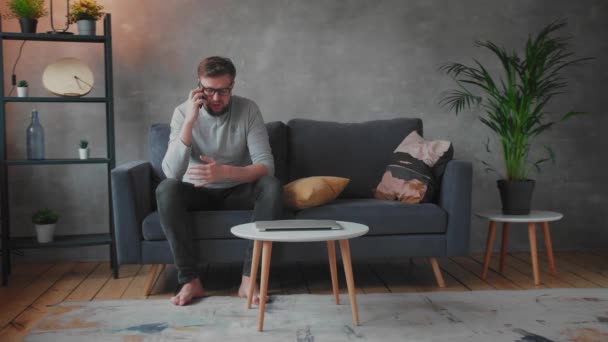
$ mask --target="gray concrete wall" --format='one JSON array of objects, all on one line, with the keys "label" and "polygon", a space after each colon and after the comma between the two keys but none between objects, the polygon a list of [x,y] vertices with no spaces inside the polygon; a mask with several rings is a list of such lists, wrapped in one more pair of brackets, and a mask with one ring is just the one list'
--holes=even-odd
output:
[{"label": "gray concrete wall", "polygon": [[[572,46],[579,56],[595,56],[593,63],[567,72],[568,93],[550,105],[556,116],[564,110],[575,109],[593,113],[558,126],[535,140],[532,155],[537,156],[545,143],[555,149],[558,161],[538,175],[533,207],[562,211],[566,218],[552,227],[555,249],[581,249],[606,248],[608,240],[606,208],[608,187],[604,171],[608,164],[604,131],[608,127],[606,91],[608,80],[608,22],[608,4],[604,1],[471,1],[393,1],[291,1],[285,0],[219,1],[100,0],[113,15],[116,149],[118,163],[146,158],[146,134],[150,123],[169,122],[174,106],[184,100],[195,81],[195,67],[202,56],[221,55],[232,57],[238,70],[235,93],[254,99],[259,105],[266,121],[300,118],[352,122],[399,117],[421,117],[424,121],[426,137],[453,140],[457,158],[474,161],[474,211],[500,206],[495,175],[484,173],[480,159],[502,166],[501,156],[486,153],[483,142],[493,134],[477,120],[477,112],[457,116],[438,105],[441,92],[455,87],[451,80],[436,69],[440,64],[450,61],[470,62],[474,56],[495,71],[498,62],[472,44],[474,39],[487,39],[511,48],[520,48],[527,36],[556,19],[567,18],[570,24],[564,33],[573,36]],[[15,236],[34,234],[28,218],[36,208],[49,205],[62,213],[58,234],[104,232],[107,228],[107,196],[103,166],[47,166],[38,168],[10,167],[11,220]],[[77,156],[77,142],[83,137],[90,139],[93,157],[105,155],[103,105],[36,104],[46,131],[47,158]],[[32,95],[45,95],[40,79],[47,62],[65,56],[79,56],[93,67],[97,82],[92,95],[102,95],[103,68],[100,45],[56,45],[28,41],[15,73],[30,81]],[[13,159],[25,156],[25,130],[32,105],[9,105],[8,152]],[[26,250],[26,258],[97,259],[107,258],[107,247],[38,252]],[[482,251],[487,230],[485,221],[472,219],[471,249]],[[18,42],[5,43],[5,74],[9,74],[18,51]],[[515,249],[528,249],[524,229],[512,229],[511,246]],[[5,31],[19,30],[15,20],[3,22]],[[50,30],[49,17],[41,19],[39,31]],[[56,4],[56,22],[62,22],[60,6]]]}]

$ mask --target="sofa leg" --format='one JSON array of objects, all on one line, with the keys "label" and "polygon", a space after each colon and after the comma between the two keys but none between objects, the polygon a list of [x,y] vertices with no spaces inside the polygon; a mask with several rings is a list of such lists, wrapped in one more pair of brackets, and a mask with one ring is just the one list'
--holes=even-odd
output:
[{"label": "sofa leg", "polygon": [[149,273],[147,278],[146,283],[144,290],[144,294],[145,296],[149,296],[151,292],[156,279],[158,274],[160,274],[164,268],[165,264],[154,264],[151,269]]},{"label": "sofa leg", "polygon": [[436,258],[433,257],[429,259],[432,266],[435,277],[439,287],[441,288],[445,288],[445,284],[439,265],[436,259]]}]

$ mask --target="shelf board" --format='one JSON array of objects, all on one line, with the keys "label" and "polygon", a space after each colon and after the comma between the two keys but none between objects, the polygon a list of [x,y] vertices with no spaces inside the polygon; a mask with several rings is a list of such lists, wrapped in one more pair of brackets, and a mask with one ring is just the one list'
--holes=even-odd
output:
[{"label": "shelf board", "polygon": [[40,165],[63,164],[108,164],[111,160],[107,158],[90,158],[85,160],[77,159],[55,159],[33,160],[20,160],[16,159],[12,160],[6,160],[5,163],[9,165]]},{"label": "shelf board", "polygon": [[67,102],[85,102],[89,103],[92,102],[99,103],[103,103],[109,101],[110,99],[106,97],[3,97],[2,100],[6,102],[45,102],[49,103],[54,102],[62,103]]},{"label": "shelf board", "polygon": [[89,246],[110,244],[111,240],[110,234],[95,234],[73,235],[56,235],[53,242],[41,244],[37,242],[36,237],[14,237],[9,240],[11,250],[12,249],[43,248],[58,248],[80,246]]},{"label": "shelf board", "polygon": [[105,42],[105,36],[101,35],[92,36],[80,35],[51,34],[45,33],[30,33],[8,32],[0,32],[0,38],[7,40],[18,40],[41,41],[66,42],[74,42],[97,43],[101,43]]}]

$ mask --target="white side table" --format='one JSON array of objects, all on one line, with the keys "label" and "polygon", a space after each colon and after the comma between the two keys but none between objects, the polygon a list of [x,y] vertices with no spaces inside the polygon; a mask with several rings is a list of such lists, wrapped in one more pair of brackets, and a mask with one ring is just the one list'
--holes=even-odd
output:
[{"label": "white side table", "polygon": [[510,223],[528,223],[528,230],[534,281],[535,286],[540,284],[538,265],[536,233],[536,223],[541,223],[544,237],[547,255],[553,276],[557,276],[549,228],[549,222],[560,220],[564,215],[558,212],[532,210],[529,215],[504,215],[501,210],[490,210],[481,212],[475,214],[479,217],[489,219],[489,231],[487,239],[486,251],[483,268],[482,279],[486,279],[489,264],[491,256],[493,243],[496,229],[496,222],[503,222],[502,241],[499,268],[500,273],[503,273],[504,260],[506,252]]},{"label": "white side table", "polygon": [[247,309],[251,308],[252,297],[259,264],[260,251],[262,255],[262,267],[260,283],[260,299],[258,323],[258,331],[263,331],[263,326],[270,264],[271,258],[272,242],[303,242],[326,241],[327,245],[333,292],[336,304],[339,304],[338,282],[335,249],[335,239],[339,241],[353,317],[355,327],[359,324],[356,300],[355,288],[349,244],[349,239],[364,235],[368,232],[369,228],[362,224],[340,221],[336,221],[345,229],[337,230],[310,230],[288,231],[258,231],[255,227],[255,223],[242,224],[231,228],[231,234],[241,238],[254,240],[254,245],[251,272],[251,281],[247,299]]}]

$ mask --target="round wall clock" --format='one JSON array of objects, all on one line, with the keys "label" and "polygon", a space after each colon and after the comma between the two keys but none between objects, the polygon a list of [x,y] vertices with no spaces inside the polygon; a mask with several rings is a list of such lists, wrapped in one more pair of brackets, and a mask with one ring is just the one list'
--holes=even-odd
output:
[{"label": "round wall clock", "polygon": [[43,72],[42,81],[45,88],[52,93],[59,96],[72,96],[77,97],[86,95],[92,90],[94,82],[94,77],[90,68],[82,61],[76,58],[69,57],[67,58],[62,58],[48,65]]}]

